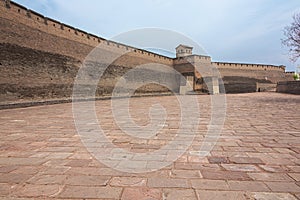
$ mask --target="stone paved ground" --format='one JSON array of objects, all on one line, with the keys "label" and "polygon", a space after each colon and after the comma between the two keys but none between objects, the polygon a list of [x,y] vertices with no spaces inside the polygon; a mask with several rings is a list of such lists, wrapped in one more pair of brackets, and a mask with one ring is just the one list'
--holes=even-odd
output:
[{"label": "stone paved ground", "polygon": [[[197,199],[204,200],[215,199],[220,200],[233,199],[250,200],[248,199],[285,200],[300,199],[300,96],[270,93],[227,95],[227,115],[223,131],[217,143],[208,157],[201,158],[195,154],[200,147],[209,121],[209,96],[197,96],[201,107],[199,132],[189,150],[175,162],[156,172],[137,174],[117,171],[106,166],[89,154],[76,132],[72,112],[72,104],[65,104],[6,110],[0,110],[0,131],[1,135],[0,160],[0,199],[140,199],[144,200],[165,199],[186,199],[190,200]],[[100,101],[96,103],[98,117],[101,125],[108,137],[118,146],[136,153],[154,151],[167,144],[174,136],[179,126],[180,114],[180,109],[174,97],[131,98],[131,114],[137,124],[142,125],[149,123],[148,112],[149,107],[155,103],[159,103],[165,106],[168,116],[166,125],[151,139],[141,139],[124,135],[111,118],[110,101]],[[141,162],[146,168],[151,164],[155,166],[155,162]],[[164,162],[165,157],[157,157],[156,162]],[[117,161],[119,155],[114,155]]]}]

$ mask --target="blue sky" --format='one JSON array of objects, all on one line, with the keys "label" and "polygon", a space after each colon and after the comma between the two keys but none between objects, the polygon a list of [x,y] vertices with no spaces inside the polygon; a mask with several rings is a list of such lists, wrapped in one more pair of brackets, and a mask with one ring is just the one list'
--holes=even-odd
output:
[{"label": "blue sky", "polygon": [[[300,11],[300,0],[294,0],[185,0],[130,0],[126,1],[116,0],[105,1],[93,0],[74,0],[70,1],[56,0],[16,0],[14,1],[21,4],[46,16],[105,38],[109,39],[121,33],[137,29],[152,27],[171,30],[182,34],[190,38],[202,46],[214,61],[272,64],[277,65],[287,65],[287,71],[294,71],[296,66],[300,65],[300,60],[294,64],[290,62],[287,48],[282,46],[281,41],[284,27],[291,23],[293,14]],[[172,49],[166,49],[172,51]]]}]

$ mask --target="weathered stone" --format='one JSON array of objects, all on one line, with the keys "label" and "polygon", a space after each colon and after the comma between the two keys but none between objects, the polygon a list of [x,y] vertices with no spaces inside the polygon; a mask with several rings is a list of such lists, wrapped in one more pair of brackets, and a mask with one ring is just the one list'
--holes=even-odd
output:
[{"label": "weathered stone", "polygon": [[257,172],[261,170],[257,167],[253,165],[245,164],[222,164],[221,166],[227,170],[230,171],[235,171],[250,172]]},{"label": "weathered stone", "polygon": [[66,179],[65,184],[69,185],[86,186],[106,186],[108,182],[110,179],[110,177],[98,176],[88,176],[83,175],[79,176],[68,176]]},{"label": "weathered stone", "polygon": [[248,173],[243,172],[225,171],[218,171],[204,170],[200,172],[205,179],[220,180],[251,180],[251,178],[246,174]]},{"label": "weathered stone", "polygon": [[300,191],[300,186],[299,186],[293,182],[265,182],[270,189],[275,192],[290,192],[295,193]]},{"label": "weathered stone", "polygon": [[159,189],[147,188],[143,188],[137,187],[139,188],[125,188],[123,193],[122,196],[121,200],[130,200],[134,199],[145,200],[161,200],[162,198],[162,191]]},{"label": "weathered stone", "polygon": [[284,181],[282,182],[287,181],[292,181],[292,180],[287,174],[283,173],[248,173],[249,176],[253,179],[259,181]]},{"label": "weathered stone", "polygon": [[112,187],[95,187],[89,186],[91,187],[83,186],[66,186],[64,190],[58,195],[58,197],[63,198],[74,198],[91,199],[95,198],[102,199],[119,199],[121,195],[122,188]]},{"label": "weathered stone", "polygon": [[192,188],[203,190],[229,190],[229,188],[227,182],[223,180],[213,180],[203,179],[200,179],[196,180],[191,180]]},{"label": "weathered stone", "polygon": [[162,178],[156,177],[158,178],[149,178],[148,181],[148,187],[161,188],[188,188],[188,184],[186,179],[182,179],[168,178]]},{"label": "weathered stone", "polygon": [[262,182],[252,181],[228,181],[228,183],[230,190],[245,191],[262,192],[266,192],[271,190]]},{"label": "weathered stone", "polygon": [[209,163],[216,164],[225,163],[229,163],[229,161],[227,157],[208,157],[208,159]]},{"label": "weathered stone", "polygon": [[254,199],[255,200],[262,200],[260,199],[267,200],[296,200],[296,198],[292,195],[288,193],[268,193],[254,192],[256,193],[251,193],[249,196],[249,197]]},{"label": "weathered stone", "polygon": [[197,200],[197,197],[195,191],[191,189],[164,189],[163,192],[163,200]]},{"label": "weathered stone", "polygon": [[59,185],[29,185],[29,184],[13,192],[14,195],[21,197],[46,197],[55,196],[62,190],[63,186]]},{"label": "weathered stone", "polygon": [[139,187],[146,186],[147,181],[148,180],[144,178],[132,177],[115,177],[111,179],[110,184],[112,186],[118,186],[122,187],[120,186],[129,187]]},{"label": "weathered stone", "polygon": [[231,200],[235,199],[242,200],[247,200],[246,195],[245,197],[245,192],[227,191],[213,191],[197,190],[197,194],[200,200]]},{"label": "weathered stone", "polygon": [[231,157],[229,158],[230,162],[231,162],[239,164],[264,164],[264,163],[261,159],[257,158],[247,157]]}]

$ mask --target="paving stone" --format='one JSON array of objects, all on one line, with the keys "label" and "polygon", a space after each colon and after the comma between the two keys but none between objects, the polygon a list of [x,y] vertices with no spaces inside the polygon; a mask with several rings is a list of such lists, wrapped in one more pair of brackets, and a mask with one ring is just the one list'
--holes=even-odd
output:
[{"label": "paving stone", "polygon": [[215,164],[199,164],[195,163],[181,162],[175,162],[175,169],[184,170],[194,170],[211,169],[216,169],[216,170],[220,169],[219,165]]},{"label": "paving stone", "polygon": [[191,155],[193,156],[188,156],[188,162],[195,163],[199,163],[204,164],[209,163],[207,159],[208,158],[199,157],[201,156],[197,156]]},{"label": "paving stone", "polygon": [[228,181],[228,183],[230,190],[244,191],[259,192],[266,192],[271,190],[262,182],[252,181]]},{"label": "paving stone", "polygon": [[59,166],[55,167],[48,167],[40,171],[41,174],[54,175],[62,175],[66,173],[67,171],[71,169],[71,167]]},{"label": "paving stone", "polygon": [[240,164],[264,164],[264,163],[261,159],[257,158],[247,157],[231,157],[229,158],[230,162]]},{"label": "paving stone", "polygon": [[212,180],[202,179],[199,179],[195,180],[191,180],[192,188],[203,190],[229,190],[229,188],[227,182],[223,180]]},{"label": "paving stone", "polygon": [[287,166],[287,168],[288,168],[293,172],[295,172],[300,173],[300,166]]},{"label": "paving stone", "polygon": [[6,196],[10,194],[11,186],[11,184],[1,183],[0,184],[0,196]]},{"label": "paving stone", "polygon": [[294,179],[294,180],[299,182],[300,180],[300,173],[289,173],[288,175]]},{"label": "paving stone", "polygon": [[287,181],[292,181],[294,180],[287,175],[288,174],[282,173],[248,173],[248,174],[253,180],[262,181],[284,181],[282,182]]},{"label": "paving stone", "polygon": [[269,172],[273,172],[271,173],[278,172],[280,173],[287,172],[290,170],[288,168],[284,166],[272,165],[260,165],[258,166],[264,170],[264,171]]},{"label": "paving stone", "polygon": [[168,178],[162,178],[156,177],[158,178],[149,178],[147,183],[148,187],[161,188],[188,188],[188,184],[186,179],[182,179]]},{"label": "paving stone", "polygon": [[259,168],[254,165],[242,164],[221,164],[222,167],[229,171],[235,171],[250,172],[259,172],[260,170]]},{"label": "paving stone", "polygon": [[251,193],[249,196],[249,197],[254,199],[255,200],[297,200],[294,196],[288,193],[268,193],[254,192],[256,193]]},{"label": "paving stone", "polygon": [[17,169],[19,167],[15,166],[8,165],[6,166],[1,166],[0,169],[0,173],[8,173]]},{"label": "paving stone", "polygon": [[45,159],[35,158],[19,158],[15,157],[5,158],[1,158],[0,156],[0,165],[11,165],[20,166],[25,165],[30,166],[37,165],[41,165],[41,164],[46,162],[46,160]]},{"label": "paving stone", "polygon": [[65,186],[64,190],[57,196],[60,198],[70,198],[70,199],[74,198],[89,199],[96,199],[94,198],[101,199],[119,199],[121,195],[122,189],[123,188],[113,187],[105,187],[77,186]]},{"label": "paving stone", "polygon": [[22,174],[26,174],[33,175],[38,173],[44,169],[44,167],[42,166],[23,166],[19,167],[15,170],[10,173]]},{"label": "paving stone", "polygon": [[248,200],[245,193],[244,192],[228,191],[210,191],[202,190],[198,190],[196,191],[198,196],[199,200]]},{"label": "paving stone", "polygon": [[265,164],[272,165],[295,165],[295,161],[294,163],[291,159],[282,158],[278,158],[264,157],[265,158],[261,158]]},{"label": "paving stone", "polygon": [[90,176],[83,175],[79,176],[70,176],[66,177],[65,184],[69,185],[88,186],[106,186],[111,177],[97,176]]},{"label": "paving stone", "polygon": [[90,153],[74,153],[73,155],[68,158],[71,159],[82,159],[87,160],[92,159],[92,157]]},{"label": "paving stone", "polygon": [[229,163],[229,161],[227,157],[208,157],[209,164],[210,163],[214,164]]},{"label": "paving stone", "polygon": [[163,192],[163,200],[197,200],[197,197],[195,191],[191,189],[183,189],[185,190],[179,189],[164,189]]},{"label": "paving stone", "polygon": [[216,171],[206,170],[202,170],[201,173],[203,177],[203,178],[207,179],[218,180],[251,180],[247,173],[243,172],[227,171]]},{"label": "paving stone", "polygon": [[172,170],[170,173],[170,177],[175,178],[192,178],[190,179],[198,178],[202,178],[202,176],[199,170]]},{"label": "paving stone", "polygon": [[132,177],[115,177],[111,179],[110,184],[112,186],[116,186],[133,187],[139,187],[146,186],[147,181],[148,180],[144,178]]},{"label": "paving stone", "polygon": [[54,184],[61,185],[65,182],[66,178],[66,175],[37,175],[35,176],[25,182],[32,184],[47,185]]},{"label": "paving stone", "polygon": [[22,183],[26,181],[27,180],[32,177],[32,175],[24,174],[17,174],[13,173],[10,173],[6,174],[1,174],[0,177],[0,183]]},{"label": "paving stone", "polygon": [[[299,200],[300,198],[300,193],[296,193],[294,194],[297,199]],[[293,200],[293,199],[292,198],[292,200]]]},{"label": "paving stone", "polygon": [[300,186],[299,186],[293,182],[265,182],[270,189],[275,192],[291,192],[295,193],[300,191]]},{"label": "paving stone", "polygon": [[73,167],[67,171],[66,174],[71,175],[87,175],[104,176],[125,176],[125,174],[124,172],[120,172],[116,170],[110,168],[106,168],[90,167]]},{"label": "paving stone", "polygon": [[66,159],[72,155],[72,153],[64,152],[52,152],[45,158],[48,159]]},{"label": "paving stone", "polygon": [[[0,110],[0,124],[6,124],[1,128],[0,152],[0,196],[4,199],[75,199],[121,199],[157,199],[195,199],[195,192],[200,199],[260,199],[267,199],[282,200],[299,198],[300,149],[298,138],[300,132],[297,128],[299,124],[298,112],[293,109],[285,109],[289,107],[298,108],[299,96],[273,93],[227,95],[227,116],[223,130],[218,142],[205,160],[191,153],[199,152],[209,123],[210,111],[205,101],[210,102],[210,96],[199,96],[199,100],[202,111],[198,133],[191,147],[177,161],[158,171],[140,174],[136,173],[132,174],[111,169],[95,159],[85,148],[75,130],[71,104],[35,107],[23,109]],[[131,99],[132,115],[138,123],[147,125],[149,119],[146,113],[153,103],[159,102],[166,106],[166,110],[171,112],[171,118],[166,120],[168,125],[151,140],[132,138],[124,134],[115,123],[111,115],[110,101],[95,101],[96,107],[102,107],[97,113],[101,126],[107,134],[109,139],[118,142],[119,147],[136,153],[153,151],[174,139],[180,124],[179,117],[180,109],[173,105],[170,97],[153,97],[147,98]],[[137,167],[153,168],[165,161],[164,155],[152,159],[152,165],[144,158],[142,153],[137,155],[137,161],[143,161],[138,163],[127,163],[126,167],[133,170]],[[12,121],[17,119],[26,119],[26,127]],[[95,143],[95,147],[99,147],[99,142],[90,140]],[[182,142],[186,142],[186,138],[181,138]],[[114,158],[120,158],[117,153]],[[175,156],[170,154],[169,159]]]},{"label": "paving stone", "polygon": [[135,199],[144,200],[161,200],[162,198],[162,193],[161,189],[146,188],[142,187],[143,188],[138,187],[136,188],[125,188],[123,192],[121,200],[131,200]]},{"label": "paving stone", "polygon": [[56,196],[63,188],[63,186],[59,185],[33,185],[27,184],[25,186],[14,191],[13,194],[14,195],[21,197],[45,197]]},{"label": "paving stone", "polygon": [[74,159],[76,160],[71,160],[64,166],[77,167],[85,167],[89,166],[89,163],[93,160],[89,159]]}]

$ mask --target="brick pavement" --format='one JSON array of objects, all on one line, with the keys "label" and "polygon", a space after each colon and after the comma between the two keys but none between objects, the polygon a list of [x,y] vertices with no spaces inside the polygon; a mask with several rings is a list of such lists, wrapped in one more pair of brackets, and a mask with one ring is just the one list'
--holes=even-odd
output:
[{"label": "brick pavement", "polygon": [[[227,117],[220,138],[208,157],[200,158],[195,155],[201,145],[210,118],[210,96],[197,96],[201,106],[199,133],[186,153],[181,156],[177,161],[158,171],[138,174],[117,171],[108,167],[101,163],[90,154],[82,143],[76,132],[73,119],[71,104],[64,104],[5,110],[0,110],[0,131],[1,135],[0,160],[0,199],[135,199],[154,200],[193,199],[208,200],[245,199],[288,200],[300,199],[300,96],[270,93],[227,95]],[[137,153],[154,151],[168,143],[178,128],[180,117],[180,110],[175,98],[171,96],[163,97],[133,98],[130,102],[132,116],[137,124],[142,125],[149,123],[148,112],[149,107],[155,103],[159,103],[164,106],[168,114],[166,125],[161,129],[157,136],[150,139],[141,139],[124,134],[113,121],[110,106],[110,101],[96,101],[98,120],[107,136],[118,146],[136,153],[135,161],[140,160],[146,167],[150,165],[155,166],[156,162],[164,162],[164,155],[152,161],[146,161]],[[124,155],[117,153],[113,158],[117,160]]]}]

